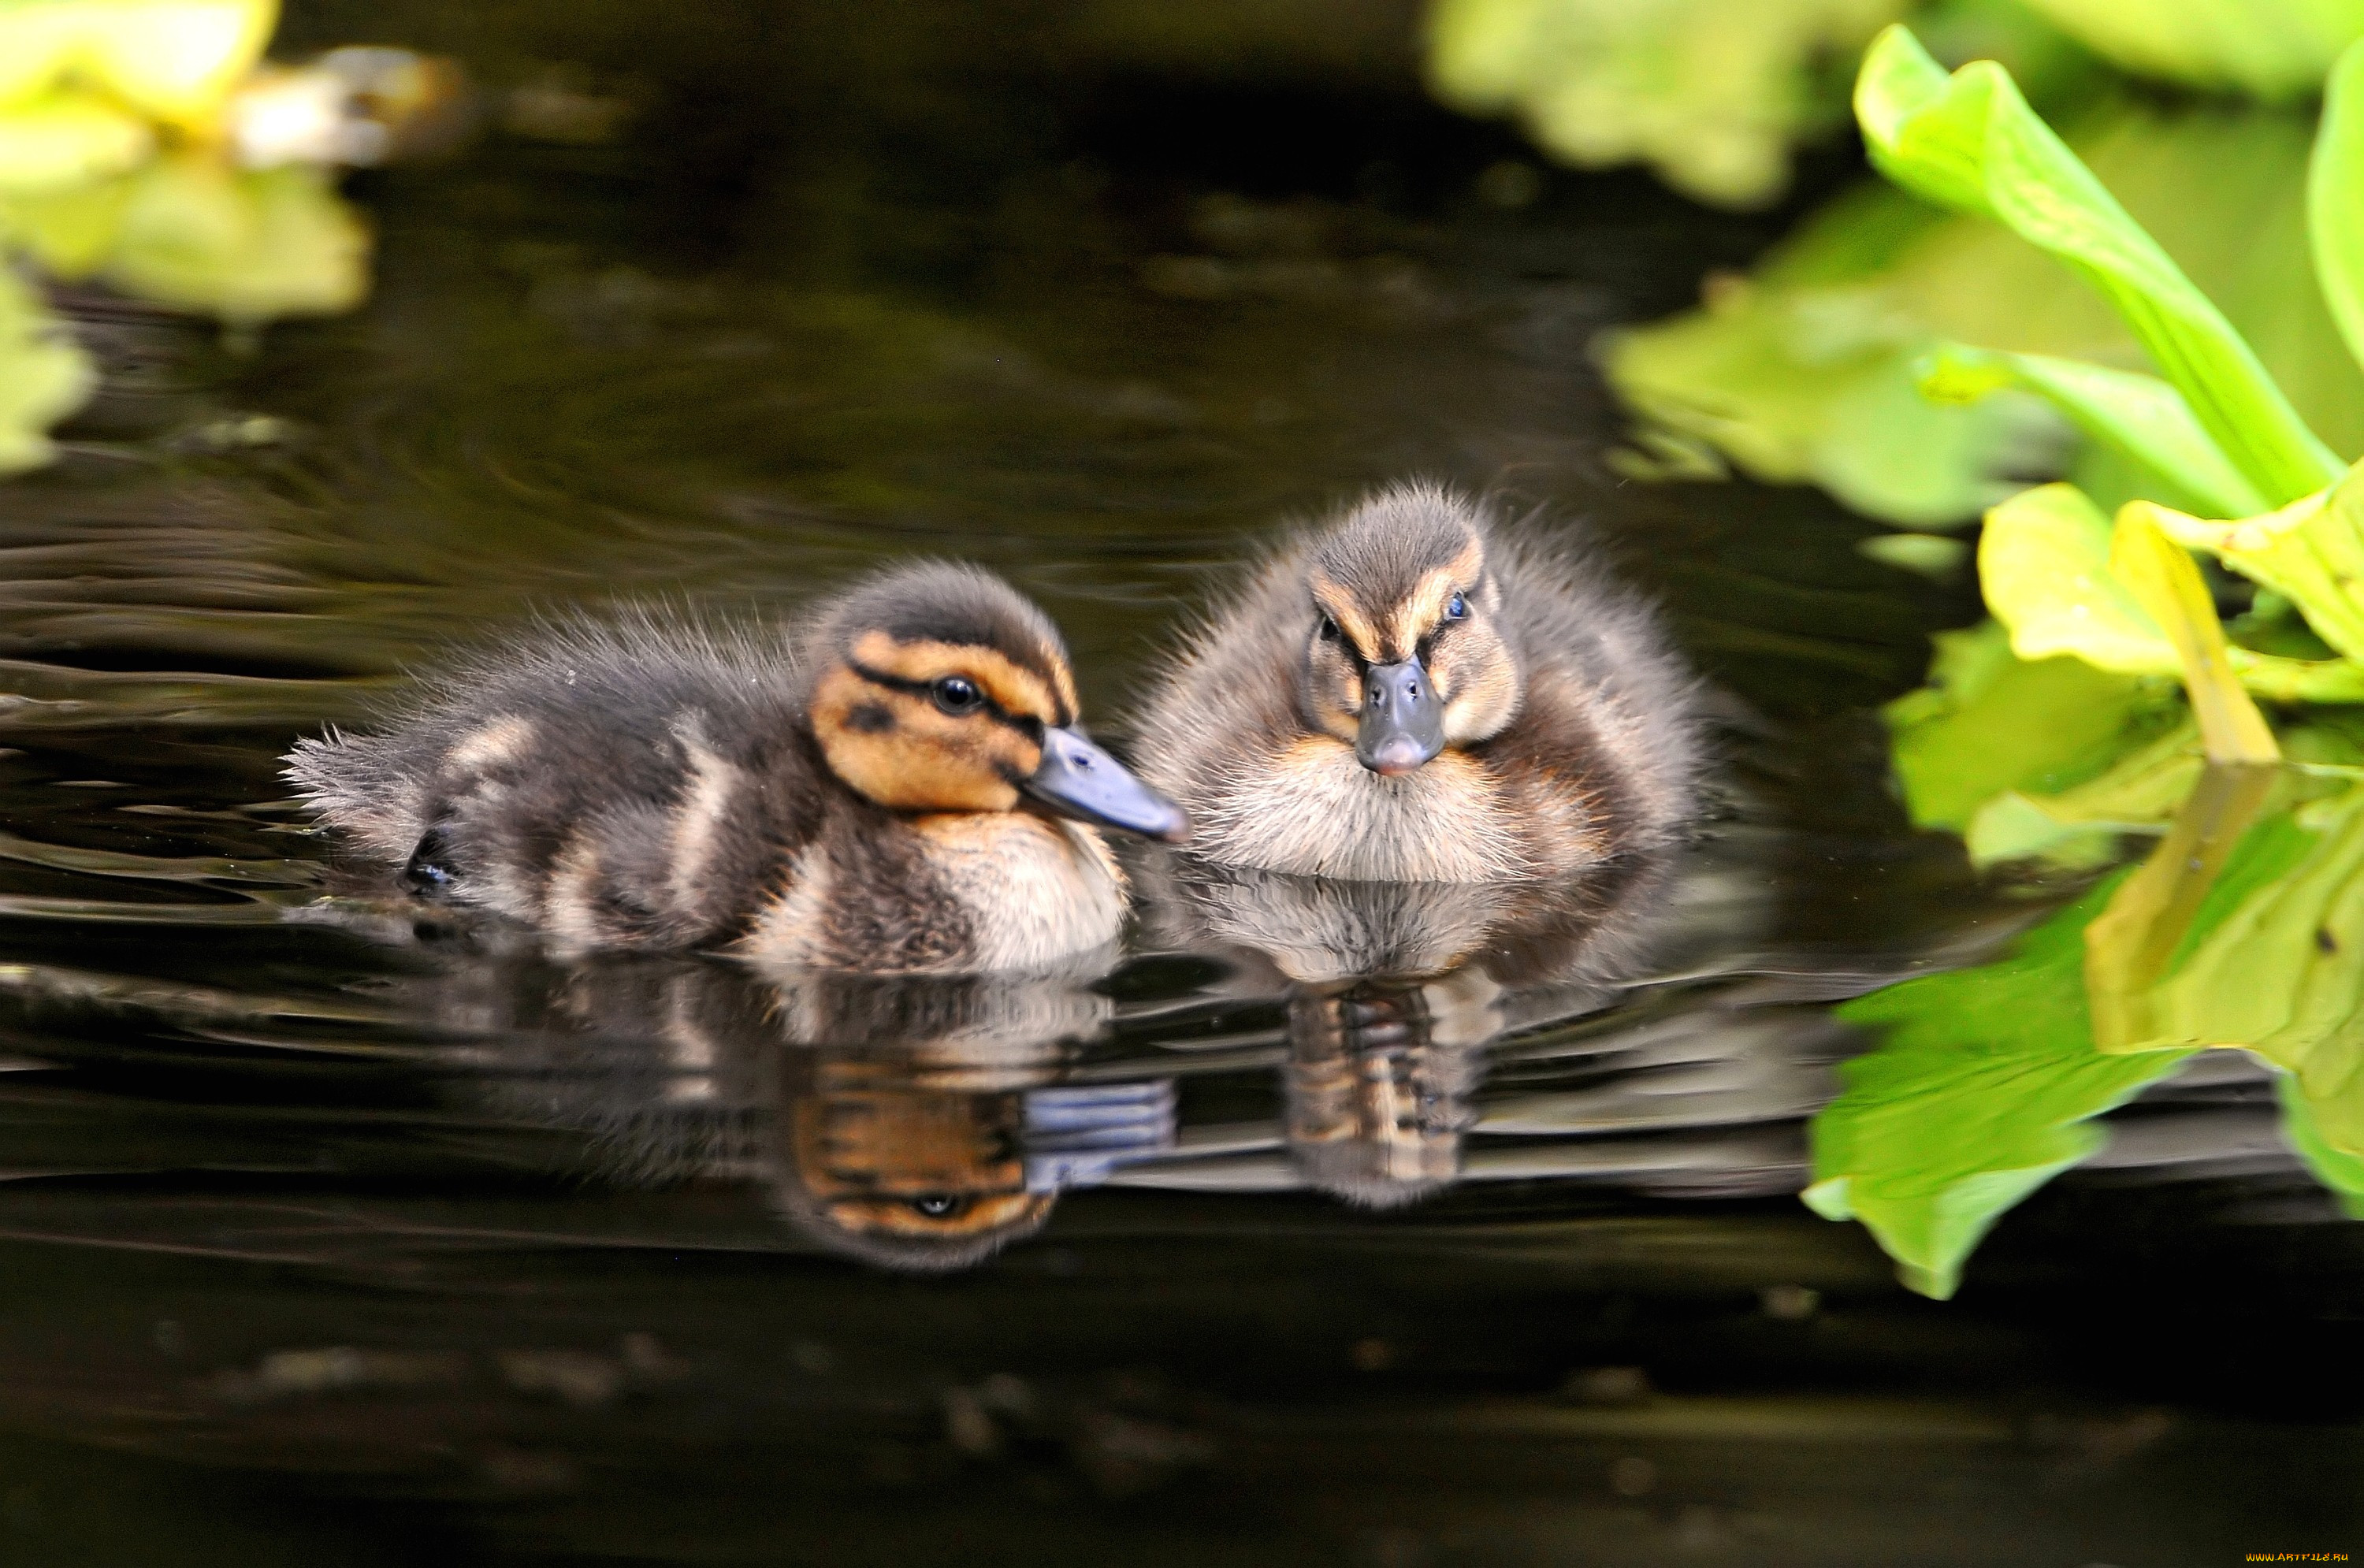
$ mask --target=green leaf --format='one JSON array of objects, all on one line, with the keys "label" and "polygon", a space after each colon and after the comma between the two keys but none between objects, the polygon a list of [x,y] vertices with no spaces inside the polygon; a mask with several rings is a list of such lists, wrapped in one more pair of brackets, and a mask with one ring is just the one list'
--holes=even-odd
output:
[{"label": "green leaf", "polygon": [[1912,526],[1956,526],[2010,494],[2014,485],[1993,473],[2046,418],[2033,398],[2011,393],[1970,407],[1936,406],[1920,395],[1907,369],[1933,341],[1927,330],[1879,298],[1851,290],[1773,290],[1729,282],[1711,291],[1705,309],[1645,329],[1608,335],[1599,347],[1605,370],[1627,402],[1650,423],[1715,446],[1754,478],[1774,483],[1813,481],[1861,513]]},{"label": "green leaf", "polygon": [[168,305],[202,309],[233,321],[260,322],[284,316],[336,313],[354,306],[366,295],[369,238],[360,219],[320,171],[294,165],[261,172],[234,172],[215,159],[190,155],[161,159],[134,176],[122,210],[114,250],[104,264],[104,274],[128,292]]},{"label": "green leaf", "polygon": [[2116,65],[2129,72],[2200,88],[2239,91],[2268,99],[2296,99],[2313,92],[2343,46],[2364,32],[2364,4],[2357,0],[2180,0],[2174,5],[2147,4],[2139,0],[2023,0],[2030,8]]},{"label": "green leaf", "polygon": [[95,272],[114,248],[119,231],[122,211],[135,182],[129,177],[117,177],[48,195],[17,197],[0,205],[0,231],[52,276],[76,282]]},{"label": "green leaf", "polygon": [[1840,1006],[1841,1019],[1882,1034],[1877,1049],[1841,1066],[1844,1090],[1812,1122],[1813,1177],[1805,1200],[1827,1218],[1857,1218],[1872,1231],[1911,1289],[1942,1299],[1953,1295],[1970,1252],[2001,1216],[2046,1182],[2100,1150],[2103,1135],[2085,1123],[2177,1070],[2190,1053],[2167,1050],[2138,1056],[2102,1056],[2090,1043],[2083,971],[2083,929],[2111,895],[2107,883],[2028,932],[2002,962],[1896,984]]},{"label": "green leaf", "polygon": [[147,123],[93,95],[60,93],[0,110],[0,196],[35,195],[71,189],[129,170],[151,153],[155,139]]},{"label": "green leaf", "polygon": [[0,266],[0,473],[38,466],[53,456],[46,433],[50,426],[83,405],[95,385],[95,374],[86,356],[43,307],[32,289],[9,270]]},{"label": "green leaf", "polygon": [[2172,675],[2180,673],[2174,648],[2110,563],[2111,523],[2074,485],[2056,484],[2024,491],[1990,512],[1980,540],[1979,563],[1981,588],[1990,608],[2010,631],[2013,652],[2024,661],[2071,655],[2101,669],[2133,674]]},{"label": "green leaf", "polygon": [[2238,854],[2253,867],[2239,880],[2228,876],[2212,907],[2203,908],[2169,973],[2154,987],[2146,1019],[2150,1028],[2129,1049],[2192,1044],[2243,1046],[2291,1073],[2320,1135],[2332,1148],[2364,1156],[2364,787],[2350,787],[2339,795],[2305,805],[2243,842]]},{"label": "green leaf", "polygon": [[2215,446],[2176,389],[2155,377],[2052,356],[2014,353],[1947,343],[1924,364],[1918,384],[1923,395],[1939,403],[1971,403],[2008,387],[2042,396],[2088,436],[2103,442],[2154,473],[2212,516],[2242,517],[2269,509],[2264,498]]},{"label": "green leaf", "polygon": [[2069,657],[2030,662],[2014,659],[2002,628],[1990,623],[1973,631],[1940,634],[1932,685],[1890,706],[1887,715],[1893,732],[1892,762],[1912,821],[1923,828],[1964,828],[1981,806],[2007,790],[2053,795],[2103,774],[2117,762],[2174,727],[2180,716],[2172,683],[2111,673]]},{"label": "green leaf", "polygon": [[[2223,511],[2100,440],[2079,443],[2053,406],[2014,389],[1968,405],[1927,406],[1912,394],[1922,361],[1946,341],[2135,368],[2142,351],[2111,307],[2052,259],[1992,222],[1942,213],[1875,178],[1812,213],[1746,280],[1712,279],[1703,309],[1603,338],[1600,356],[1611,383],[1645,422],[1712,447],[1756,478],[1822,484],[1859,512],[1915,528],[1941,528],[1969,519],[2034,475],[2070,477],[2108,510],[2138,496],[2203,515],[2240,516],[2254,508]],[[2079,155],[2223,309],[2307,420],[2339,450],[2364,450],[2364,381],[2309,273],[2305,207],[2311,117],[2083,98],[2065,132]]]},{"label": "green leaf", "polygon": [[2098,777],[2053,795],[2008,790],[1980,806],[1965,830],[1965,847],[1974,866],[1981,868],[2006,861],[2042,856],[2060,863],[2097,864],[2106,857],[2116,834],[2151,829],[2167,822],[2188,795],[2202,766],[2197,726],[2186,722],[2124,757]]},{"label": "green leaf", "polygon": [[[2309,234],[2316,279],[2351,354],[2364,363],[2364,42],[2343,52],[2325,84],[2324,106],[2308,172]],[[2250,507],[2219,515],[2247,515]]]},{"label": "green leaf", "polygon": [[1938,205],[1993,217],[2024,239],[2068,265],[2118,311],[2220,449],[2272,504],[2286,503],[2332,482],[2344,467],[2302,421],[2247,343],[2022,98],[2007,72],[1991,61],[1974,61],[1948,77],[1900,24],[1883,32],[1866,56],[1857,84],[1856,106],[1872,161],[1890,180]]},{"label": "green leaf", "polygon": [[2228,522],[2207,521],[2146,503],[2130,504],[2186,548],[2208,550],[2229,567],[2290,598],[2322,639],[2352,662],[2364,656],[2364,480],[2349,478],[2325,495],[2312,495],[2275,512]]}]

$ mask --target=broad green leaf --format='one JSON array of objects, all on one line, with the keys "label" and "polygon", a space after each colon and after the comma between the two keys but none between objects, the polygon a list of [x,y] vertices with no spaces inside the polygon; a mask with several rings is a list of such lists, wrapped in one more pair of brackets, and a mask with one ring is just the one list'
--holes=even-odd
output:
[{"label": "broad green leaf", "polygon": [[[2358,43],[2343,52],[2325,86],[2325,101],[2308,174],[2309,234],[2316,279],[2351,354],[2364,363],[2364,43]],[[2224,514],[2247,516],[2252,507]]]},{"label": "broad green leaf", "polygon": [[2058,863],[2096,864],[2107,858],[2116,834],[2154,829],[2169,821],[2188,796],[2202,768],[2197,727],[2188,721],[2125,756],[2100,776],[2055,795],[2008,790],[1981,805],[1966,828],[1965,848],[1975,867],[2040,856]]},{"label": "broad green leaf", "polygon": [[338,196],[329,178],[317,170],[296,166],[257,172],[233,172],[216,159],[191,155],[160,159],[134,177],[121,213],[115,249],[103,266],[104,275],[128,291],[162,303],[211,312],[231,321],[260,322],[284,316],[336,313],[354,306],[366,295],[369,238],[357,214]]},{"label": "broad green leaf", "polygon": [[2136,0],[2023,0],[2030,8],[2119,67],[2135,73],[2191,86],[2241,92],[2267,99],[2293,99],[2312,93],[2345,44],[2364,34],[2364,4],[2357,0],[2177,0],[2171,5]]},{"label": "broad green leaf", "polygon": [[154,148],[154,135],[146,122],[87,94],[55,94],[0,110],[0,197],[35,195],[68,190],[127,171],[149,156]]},{"label": "broad green leaf", "polygon": [[2088,436],[2104,442],[2160,477],[2213,515],[2239,517],[2268,509],[2263,496],[2223,455],[2175,388],[2152,376],[2046,355],[2022,354],[1948,344],[1924,363],[1918,384],[1924,395],[1940,403],[1971,403],[2008,387],[2042,396]]},{"label": "broad green leaf", "polygon": [[51,425],[83,405],[95,385],[95,374],[88,360],[58,321],[44,309],[32,289],[7,269],[0,266],[0,473],[14,472],[48,462],[53,452],[46,434]]},{"label": "broad green leaf", "polygon": [[1873,163],[1896,183],[1941,206],[1993,217],[2024,239],[2068,264],[2116,309],[2225,454],[2271,503],[2285,503],[2330,483],[2343,466],[2303,422],[2245,341],[2058,138],[2029,109],[2006,72],[1990,61],[1974,61],[1948,77],[1901,25],[1884,31],[1867,54],[1857,83],[1857,110]]},{"label": "broad green leaf", "polygon": [[2146,504],[2135,503],[2121,511],[2113,531],[2110,553],[2111,574],[2125,584],[2174,648],[2207,757],[2212,763],[2254,765],[2279,763],[2280,755],[2269,728],[2240,684],[2210,592],[2190,556],[2145,515]]},{"label": "broad green leaf", "polygon": [[1940,634],[1931,685],[1891,705],[1886,714],[1893,732],[1892,762],[1912,819],[1917,826],[1961,830],[1984,804],[2009,790],[2054,795],[2105,773],[2113,765],[2174,727],[2181,715],[2171,681],[2111,673],[2069,657],[2024,662],[2013,657],[2003,628],[1991,624],[1971,631]]},{"label": "broad green leaf", "polygon": [[2083,929],[2105,904],[2113,884],[2105,883],[2026,934],[2005,959],[1972,969],[1912,980],[1842,1006],[1839,1018],[1880,1034],[1878,1048],[1842,1065],[1843,1092],[1812,1120],[1813,1181],[1804,1199],[1827,1218],[1859,1218],[1891,1256],[1909,1287],[1941,1300],[1953,1295],[1970,1252],[2001,1216],[2052,1178],[2098,1151],[2104,1135],[2085,1123],[2176,1071],[2190,1053],[2168,1050],[2136,1056],[2103,1056],[2091,1047],[2083,971]]}]

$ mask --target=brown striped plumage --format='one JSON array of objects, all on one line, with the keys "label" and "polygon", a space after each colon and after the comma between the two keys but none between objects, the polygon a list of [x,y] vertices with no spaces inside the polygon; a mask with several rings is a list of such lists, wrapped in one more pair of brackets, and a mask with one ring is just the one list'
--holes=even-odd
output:
[{"label": "brown striped plumage", "polygon": [[607,625],[580,624],[459,666],[383,732],[302,741],[287,773],[323,819],[427,893],[496,910],[540,928],[564,949],[728,950],[773,962],[890,973],[962,973],[1038,966],[1114,941],[1125,913],[1125,883],[1095,828],[1042,808],[1056,757],[1079,758],[1093,784],[1130,786],[1166,817],[1123,824],[1172,837],[1181,820],[1075,732],[1076,692],[1060,637],[1040,612],[998,580],[967,568],[931,564],[894,571],[857,585],[799,628],[721,630],[647,616]]}]

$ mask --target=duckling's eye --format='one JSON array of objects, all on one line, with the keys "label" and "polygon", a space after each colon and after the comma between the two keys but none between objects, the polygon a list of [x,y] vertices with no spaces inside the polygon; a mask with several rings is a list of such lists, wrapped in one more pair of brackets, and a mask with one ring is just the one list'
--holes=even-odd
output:
[{"label": "duckling's eye", "polygon": [[975,712],[983,703],[983,695],[976,684],[965,677],[953,675],[943,677],[935,682],[931,689],[933,700],[940,710],[949,715],[959,716]]},{"label": "duckling's eye", "polygon": [[958,1218],[971,1207],[968,1199],[959,1195],[946,1194],[926,1194],[909,1200],[909,1207],[925,1218],[942,1219]]},{"label": "duckling's eye", "polygon": [[1327,642],[1337,642],[1341,637],[1341,630],[1335,620],[1325,614],[1321,618],[1317,631],[1318,638]]},{"label": "duckling's eye", "polygon": [[1460,621],[1466,619],[1469,612],[1465,595],[1457,591],[1448,600],[1444,608],[1444,618],[1448,621]]}]

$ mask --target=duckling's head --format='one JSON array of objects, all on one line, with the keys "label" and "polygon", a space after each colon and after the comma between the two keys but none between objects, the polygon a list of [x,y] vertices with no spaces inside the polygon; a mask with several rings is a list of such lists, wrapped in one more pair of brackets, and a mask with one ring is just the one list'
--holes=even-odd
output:
[{"label": "duckling's head", "polygon": [[1488,539],[1478,511],[1465,500],[1433,486],[1400,486],[1380,493],[1311,540],[1305,550],[1305,650],[1299,691],[1303,716],[1314,728],[1352,744],[1364,766],[1387,776],[1411,773],[1446,748],[1484,741],[1511,723],[1521,707],[1523,675],[1500,618],[1501,590],[1488,568]]},{"label": "duckling's head", "polygon": [[1043,613],[999,579],[970,568],[934,562],[896,570],[857,584],[820,624],[807,648],[816,672],[810,712],[813,730],[831,770],[855,792],[889,809],[924,813],[1013,811],[1027,806],[1174,842],[1187,836],[1188,821],[1180,808],[1143,784],[1077,729],[1078,700],[1063,641]]}]

